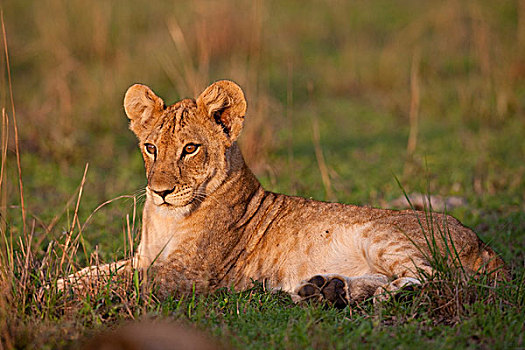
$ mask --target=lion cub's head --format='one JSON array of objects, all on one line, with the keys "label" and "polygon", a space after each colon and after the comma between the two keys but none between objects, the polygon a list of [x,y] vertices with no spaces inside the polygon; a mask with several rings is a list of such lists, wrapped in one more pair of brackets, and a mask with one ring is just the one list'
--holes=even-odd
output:
[{"label": "lion cub's head", "polygon": [[157,206],[172,210],[188,212],[216,189],[226,178],[233,165],[232,157],[234,152],[238,152],[235,142],[241,131],[246,110],[246,103],[244,95],[240,87],[231,81],[218,81],[208,87],[196,100],[186,99],[166,107],[163,100],[154,94],[152,90],[146,86],[138,84],[131,86],[126,93],[124,100],[125,111],[130,121],[130,128],[137,136],[144,159],[148,183],[146,191],[149,200]]}]

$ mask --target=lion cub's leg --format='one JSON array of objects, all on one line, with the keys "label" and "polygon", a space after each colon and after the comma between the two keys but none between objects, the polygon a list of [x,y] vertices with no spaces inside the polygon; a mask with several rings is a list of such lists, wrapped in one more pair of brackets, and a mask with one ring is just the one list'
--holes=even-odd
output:
[{"label": "lion cub's leg", "polygon": [[132,259],[128,259],[97,266],[89,266],[65,278],[58,279],[56,285],[58,290],[64,290],[68,284],[81,289],[86,285],[97,279],[104,277],[108,277],[122,272],[128,269],[130,269],[133,263]]},{"label": "lion cub's leg", "polygon": [[292,297],[296,301],[307,301],[311,300],[322,301],[326,301],[338,308],[343,308],[348,305],[360,302],[373,296],[375,301],[389,300],[390,296],[400,290],[413,285],[419,285],[420,283],[417,279],[409,277],[402,277],[390,282],[388,276],[381,274],[368,274],[356,277],[350,277],[334,274],[328,274],[326,275],[317,275],[309,279],[304,281],[296,288]]}]

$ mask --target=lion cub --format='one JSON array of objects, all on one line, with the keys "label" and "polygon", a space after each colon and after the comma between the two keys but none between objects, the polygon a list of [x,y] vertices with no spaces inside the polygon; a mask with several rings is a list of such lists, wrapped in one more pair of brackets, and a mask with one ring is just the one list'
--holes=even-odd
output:
[{"label": "lion cub", "polygon": [[[244,161],[236,141],[242,129],[247,105],[242,89],[232,81],[218,81],[209,86],[196,100],[186,99],[168,106],[146,86],[137,84],[129,87],[124,100],[125,111],[130,121],[130,128],[137,136],[145,164],[147,182],[141,241],[136,256],[131,260],[108,265],[101,270],[132,265],[138,269],[153,266],[156,278],[163,286],[163,292],[208,292],[220,287],[249,288],[254,280],[262,281],[271,287],[289,292],[295,300],[324,299],[337,306],[344,306],[382,293],[395,291],[409,284],[418,284],[421,270],[432,273],[428,243],[431,232],[446,232],[448,240],[437,240],[438,249],[444,254],[446,248],[457,251],[457,257],[466,271],[491,273],[495,277],[506,275],[507,271],[502,260],[469,229],[450,216],[434,213],[430,223],[423,212],[386,210],[318,201],[274,193],[264,190]],[[74,277],[89,276],[96,270],[87,267]]]}]

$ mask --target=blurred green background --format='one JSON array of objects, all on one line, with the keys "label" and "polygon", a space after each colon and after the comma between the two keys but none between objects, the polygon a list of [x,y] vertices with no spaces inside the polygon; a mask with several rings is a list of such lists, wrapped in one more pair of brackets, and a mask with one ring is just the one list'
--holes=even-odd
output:
[{"label": "blurred green background", "polygon": [[[198,95],[211,81],[224,78],[234,80],[245,89],[249,107],[241,143],[246,160],[267,189],[321,199],[385,207],[402,193],[395,180],[397,176],[406,191],[465,197],[469,205],[453,210],[453,214],[482,233],[485,224],[503,220],[506,228],[523,233],[525,186],[525,1],[380,1],[155,1],[138,0],[94,1],[64,0],[18,1],[2,2],[8,45],[19,134],[28,227],[35,219],[34,234],[45,242],[58,237],[69,229],[85,164],[90,163],[79,211],[81,224],[100,203],[123,194],[134,194],[145,185],[142,161],[122,108],[123,94],[135,82],[147,84],[168,103]],[[119,200],[97,212],[83,234],[90,250],[99,244],[101,256],[110,260],[123,253],[123,226],[133,207],[133,200]],[[5,178],[2,185],[3,213],[14,231],[20,230],[19,199],[13,137],[11,133]],[[518,254],[504,237],[485,237],[511,258]],[[11,118],[7,74],[2,75],[2,102]]]}]

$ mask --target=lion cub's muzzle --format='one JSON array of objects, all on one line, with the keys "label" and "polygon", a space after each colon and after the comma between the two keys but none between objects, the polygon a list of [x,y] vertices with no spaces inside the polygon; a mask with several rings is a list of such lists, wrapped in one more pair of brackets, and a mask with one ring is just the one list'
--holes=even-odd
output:
[{"label": "lion cub's muzzle", "polygon": [[195,197],[195,193],[194,189],[188,186],[175,187],[171,189],[165,190],[156,190],[151,188],[147,185],[146,190],[147,196],[152,199],[154,204],[158,206],[165,205],[167,206],[182,207],[186,206],[193,202]]}]

